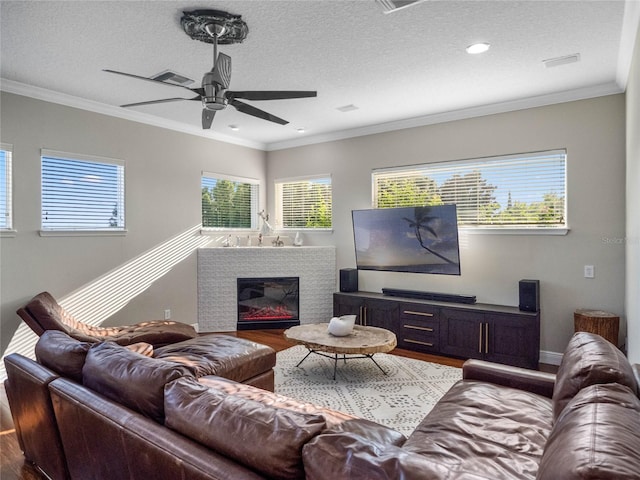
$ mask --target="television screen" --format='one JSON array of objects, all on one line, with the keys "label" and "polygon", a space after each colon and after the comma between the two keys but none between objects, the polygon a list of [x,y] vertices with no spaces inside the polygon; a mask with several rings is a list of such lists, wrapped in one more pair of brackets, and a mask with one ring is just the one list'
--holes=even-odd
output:
[{"label": "television screen", "polygon": [[460,265],[456,205],[439,205],[420,207],[402,207],[382,209],[352,210],[352,215],[357,269],[368,270],[460,275]]}]

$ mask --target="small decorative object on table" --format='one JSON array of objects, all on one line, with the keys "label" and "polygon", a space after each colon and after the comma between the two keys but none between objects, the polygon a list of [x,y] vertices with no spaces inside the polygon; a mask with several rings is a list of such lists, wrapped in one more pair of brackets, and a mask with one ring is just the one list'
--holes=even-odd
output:
[{"label": "small decorative object on table", "polygon": [[336,336],[346,336],[351,334],[354,328],[355,323],[356,315],[346,315],[339,317],[333,317],[330,321],[328,327],[328,331],[331,335]]}]

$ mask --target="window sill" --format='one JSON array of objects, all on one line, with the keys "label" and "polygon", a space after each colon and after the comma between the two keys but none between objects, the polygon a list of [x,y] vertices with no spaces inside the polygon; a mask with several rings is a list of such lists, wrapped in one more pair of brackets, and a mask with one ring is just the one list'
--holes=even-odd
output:
[{"label": "window sill", "polygon": [[534,227],[529,228],[493,227],[465,227],[461,226],[459,229],[460,233],[468,234],[503,235],[539,235],[562,236],[566,235],[570,232],[570,227],[556,228]]},{"label": "window sill", "polygon": [[0,238],[11,238],[16,237],[17,233],[17,231],[12,229],[2,229],[4,230],[0,230]]},{"label": "window sill", "polygon": [[306,233],[333,233],[333,228],[284,228],[276,230],[279,232],[292,233],[300,232],[301,234]]},{"label": "window sill", "polygon": [[128,230],[117,230],[113,231],[109,230],[39,230],[39,235],[42,237],[93,237],[122,236],[126,236]]}]

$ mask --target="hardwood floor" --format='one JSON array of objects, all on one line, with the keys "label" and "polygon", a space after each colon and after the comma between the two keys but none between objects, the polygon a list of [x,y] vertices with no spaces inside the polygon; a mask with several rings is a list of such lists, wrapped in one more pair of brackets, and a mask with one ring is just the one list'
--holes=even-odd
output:
[{"label": "hardwood floor", "polygon": [[[40,474],[35,467],[25,461],[17,441],[3,384],[0,388],[0,456],[1,463],[0,476],[1,480],[46,480],[46,477]],[[283,336],[283,330],[275,329],[273,330],[251,330],[226,333],[235,336],[271,346],[278,352],[292,346]],[[392,354],[461,368],[463,360],[426,354],[400,349],[395,349]],[[541,370],[554,371],[556,367],[540,365]]]}]

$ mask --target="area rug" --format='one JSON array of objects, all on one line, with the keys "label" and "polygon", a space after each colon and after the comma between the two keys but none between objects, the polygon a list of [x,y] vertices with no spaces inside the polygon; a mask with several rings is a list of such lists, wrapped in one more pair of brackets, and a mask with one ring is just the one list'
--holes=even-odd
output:
[{"label": "area rug", "polygon": [[370,359],[353,359],[346,362],[339,361],[335,381],[333,375],[334,360],[312,353],[299,368],[295,366],[309,352],[304,346],[295,346],[277,353],[277,361],[275,369],[275,392],[298,400],[312,403],[374,421],[399,431],[406,435],[410,434],[446,391],[463,376],[461,369],[388,354],[376,354],[374,358],[387,374],[383,373]]}]

